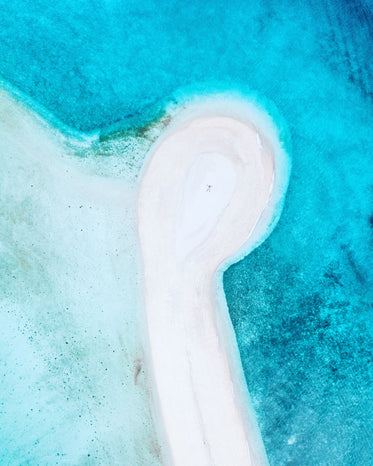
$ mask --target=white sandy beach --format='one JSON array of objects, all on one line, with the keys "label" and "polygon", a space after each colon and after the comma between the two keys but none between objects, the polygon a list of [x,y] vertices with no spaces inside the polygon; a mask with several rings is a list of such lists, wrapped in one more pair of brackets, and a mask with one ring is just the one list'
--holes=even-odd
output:
[{"label": "white sandy beach", "polygon": [[158,408],[170,462],[176,465],[258,465],[267,463],[266,457],[259,430],[247,403],[248,399],[234,335],[226,310],[216,298],[214,278],[220,264],[242,247],[257,224],[270,199],[274,172],[274,158],[269,145],[246,119],[227,112],[225,106],[214,108],[202,105],[192,112],[186,112],[155,145],[150,154],[141,184],[139,202],[139,231],[145,280],[145,303],[153,381],[155,388]]}]

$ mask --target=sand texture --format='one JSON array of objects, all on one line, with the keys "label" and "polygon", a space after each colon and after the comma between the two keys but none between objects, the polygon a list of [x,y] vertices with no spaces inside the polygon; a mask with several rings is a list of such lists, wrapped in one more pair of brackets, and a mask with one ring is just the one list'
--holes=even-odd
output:
[{"label": "sand texture", "polygon": [[141,183],[139,201],[139,229],[145,285],[145,303],[152,374],[158,408],[170,462],[177,465],[234,465],[267,464],[266,455],[255,419],[248,406],[236,342],[226,309],[217,298],[214,278],[218,267],[247,241],[265,210],[271,195],[274,170],[274,156],[255,128],[244,119],[233,117],[222,108],[213,110],[202,107],[197,111],[187,113],[159,139],[150,153]]}]

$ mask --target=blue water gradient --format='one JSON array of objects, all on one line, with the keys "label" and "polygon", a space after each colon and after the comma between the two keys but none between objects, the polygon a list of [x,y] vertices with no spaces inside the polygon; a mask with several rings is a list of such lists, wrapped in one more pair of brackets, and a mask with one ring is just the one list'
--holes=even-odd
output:
[{"label": "blue water gradient", "polygon": [[247,382],[257,415],[270,463],[274,465],[367,465],[373,463],[373,380],[372,359],[373,221],[372,126],[373,69],[372,54],[373,11],[368,0],[295,2],[291,0],[246,2],[238,1],[134,1],[104,0],[6,1],[0,0],[0,74],[50,111],[65,124],[82,131],[94,131],[119,122],[124,126],[137,126],[152,118],[179,89],[233,89],[246,93],[248,88],[274,104],[287,123],[292,139],[292,175],[284,211],[276,230],[264,244],[224,274],[224,287],[239,346]]}]

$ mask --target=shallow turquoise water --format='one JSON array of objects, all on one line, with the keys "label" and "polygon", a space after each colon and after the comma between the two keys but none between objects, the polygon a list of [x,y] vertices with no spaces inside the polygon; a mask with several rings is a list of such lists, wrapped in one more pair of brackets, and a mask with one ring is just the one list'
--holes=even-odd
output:
[{"label": "shallow turquoise water", "polygon": [[[373,178],[371,165],[373,112],[372,107],[372,7],[367,1],[259,2],[143,1],[6,1],[0,0],[0,74],[68,125],[78,130],[92,131],[118,123],[123,127],[142,124],[178,93],[218,89],[237,89],[247,94],[255,93],[282,126],[268,101],[274,104],[291,133],[293,169],[283,214],[275,231],[264,244],[224,274],[224,287],[241,354],[247,381],[271,465],[292,464],[368,465],[373,462],[372,280],[373,261],[372,248],[373,221],[372,216]],[[1,423],[4,444],[13,425],[11,419]],[[3,463],[18,460],[7,456],[6,448],[1,448]],[[12,454],[23,449],[16,439]]]}]

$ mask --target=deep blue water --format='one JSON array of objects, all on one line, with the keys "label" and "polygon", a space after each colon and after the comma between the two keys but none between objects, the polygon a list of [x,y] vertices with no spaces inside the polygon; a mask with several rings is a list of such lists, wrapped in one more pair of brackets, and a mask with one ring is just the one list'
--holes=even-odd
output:
[{"label": "deep blue water", "polygon": [[264,244],[224,274],[224,287],[241,354],[246,377],[270,462],[274,465],[373,465],[373,374],[372,365],[373,205],[372,138],[373,62],[373,9],[368,1],[316,0],[312,2],[280,1],[160,1],[70,0],[40,1],[0,0],[0,75],[45,107],[66,124],[78,130],[91,131],[120,121],[125,125],[136,125],[151,117],[176,91],[193,87],[250,90],[274,104],[286,122],[292,139],[292,173],[284,210],[277,228]]}]

